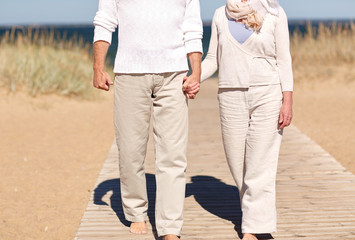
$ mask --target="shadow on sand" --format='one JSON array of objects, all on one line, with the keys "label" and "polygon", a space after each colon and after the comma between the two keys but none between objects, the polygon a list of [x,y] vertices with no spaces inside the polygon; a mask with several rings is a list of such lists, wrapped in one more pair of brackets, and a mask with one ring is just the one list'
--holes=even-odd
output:
[{"label": "shadow on sand", "polygon": [[[235,186],[229,185],[214,177],[210,176],[191,176],[191,183],[186,184],[186,197],[193,196],[202,208],[218,217],[232,222],[235,227],[234,227],[240,238],[242,237],[241,230],[241,219],[242,215],[240,205],[238,190]],[[120,179],[113,179],[105,181],[98,185],[94,192],[94,203],[98,205],[110,205],[113,210],[121,222],[123,224],[128,227],[130,223],[126,221],[123,212],[120,191]],[[153,228],[153,232],[155,239],[159,239],[156,232],[154,212],[155,212],[155,199],[156,185],[155,176],[152,174],[146,174],[148,199],[149,203],[148,210],[148,218]],[[106,203],[102,199],[109,191],[113,191],[110,199],[110,203]],[[271,234],[257,236],[260,238],[272,239]]]}]

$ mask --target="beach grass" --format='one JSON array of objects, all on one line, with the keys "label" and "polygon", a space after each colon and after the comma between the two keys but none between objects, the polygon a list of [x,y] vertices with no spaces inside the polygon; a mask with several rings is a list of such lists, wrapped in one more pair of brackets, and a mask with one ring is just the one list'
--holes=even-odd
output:
[{"label": "beach grass", "polygon": [[311,23],[307,24],[305,34],[297,30],[291,37],[291,51],[295,76],[295,81],[312,80],[317,80],[336,79],[339,81],[351,82],[355,81],[355,71],[352,70],[355,62],[355,24],[352,22],[348,24],[343,24],[334,22],[330,25],[325,25],[321,23],[318,27],[312,27]]},{"label": "beach grass", "polygon": [[[90,44],[76,36],[69,39],[64,35],[59,34],[52,30],[45,31],[42,29],[29,27],[18,30],[16,34],[14,28],[3,35],[0,39],[0,87],[5,89],[9,92],[25,91],[34,96],[41,94],[49,94],[53,93],[66,96],[73,96],[83,98],[93,97],[97,91],[92,87],[92,56]],[[327,79],[340,79],[349,82],[355,82],[355,71],[352,67],[355,61],[355,23],[343,24],[335,22],[330,25],[321,24],[317,27],[312,27],[311,23],[307,23],[306,32],[295,31],[291,37],[291,51],[293,62],[295,81]]]},{"label": "beach grass", "polygon": [[90,98],[95,95],[95,91],[92,86],[92,57],[90,53],[90,45],[77,36],[67,39],[66,35],[62,36],[52,30],[44,31],[37,28],[30,27],[17,32],[15,37],[15,28],[7,32],[0,38],[0,86],[10,92],[21,91],[25,91],[34,96],[41,94],[49,94],[53,93],[66,96],[73,96],[83,98]]}]

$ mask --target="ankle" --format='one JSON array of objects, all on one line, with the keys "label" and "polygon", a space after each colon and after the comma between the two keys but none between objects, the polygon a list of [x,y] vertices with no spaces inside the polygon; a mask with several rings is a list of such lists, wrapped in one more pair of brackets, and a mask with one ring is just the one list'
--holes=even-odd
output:
[{"label": "ankle", "polygon": [[258,240],[255,234],[249,233],[243,233],[243,237],[242,240]]},{"label": "ankle", "polygon": [[176,235],[171,234],[166,234],[168,235],[164,235],[162,238],[162,240],[179,240],[179,237]]}]

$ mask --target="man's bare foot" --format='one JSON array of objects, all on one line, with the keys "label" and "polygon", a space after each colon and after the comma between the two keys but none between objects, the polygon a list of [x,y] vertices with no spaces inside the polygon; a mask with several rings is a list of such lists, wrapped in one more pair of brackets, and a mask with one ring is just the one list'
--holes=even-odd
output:
[{"label": "man's bare foot", "polygon": [[258,240],[256,236],[254,234],[248,233],[244,233],[243,236],[242,240]]},{"label": "man's bare foot", "polygon": [[171,234],[169,234],[164,236],[163,235],[162,240],[179,240],[178,236]]},{"label": "man's bare foot", "polygon": [[144,222],[132,222],[130,226],[130,231],[131,233],[140,235],[147,234],[147,230],[146,223]]}]

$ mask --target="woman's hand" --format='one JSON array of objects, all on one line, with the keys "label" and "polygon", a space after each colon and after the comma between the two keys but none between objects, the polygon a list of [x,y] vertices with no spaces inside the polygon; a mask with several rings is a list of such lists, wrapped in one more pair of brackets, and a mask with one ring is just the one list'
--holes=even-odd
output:
[{"label": "woman's hand", "polygon": [[282,129],[290,125],[292,120],[292,109],[293,99],[292,92],[288,91],[284,91],[286,92],[283,92],[283,103],[280,111],[279,118],[279,129]]},{"label": "woman's hand", "polygon": [[183,82],[183,90],[185,94],[186,94],[189,99],[194,99],[199,91],[200,89],[200,85],[199,80],[200,79],[196,80],[197,78],[190,75],[189,77],[187,76],[184,77]]}]

